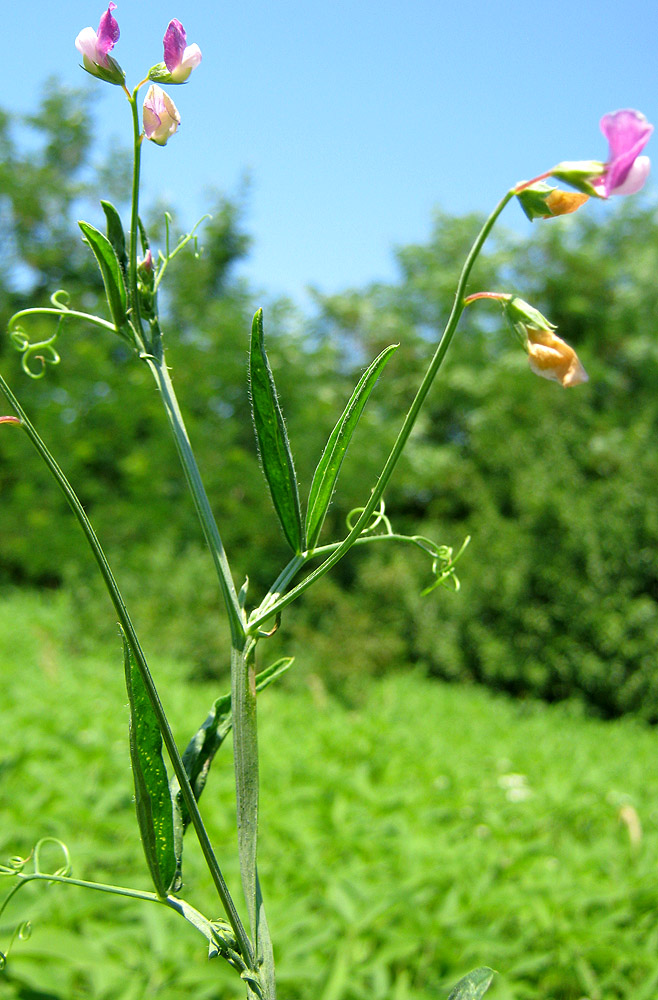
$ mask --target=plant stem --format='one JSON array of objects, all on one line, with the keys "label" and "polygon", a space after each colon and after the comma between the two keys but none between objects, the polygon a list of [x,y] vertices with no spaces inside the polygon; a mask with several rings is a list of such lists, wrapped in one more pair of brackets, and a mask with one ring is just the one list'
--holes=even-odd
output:
[{"label": "plant stem", "polygon": [[81,527],[96,561],[120,623],[133,652],[159,725],[162,736],[208,867],[234,933],[242,956],[248,966],[253,968],[253,954],[251,946],[221,872],[201,816],[183,763],[152,677],[128,612],[101,545],[79,499],[65,476],[2,376],[0,374],[0,388],[20,418],[24,430],[58,484]]},{"label": "plant stem", "polygon": [[147,355],[144,359],[149,366],[158,385],[179,455],[203,531],[213,559],[228,615],[233,647],[238,650],[243,649],[245,641],[245,624],[227,558],[215,519],[203,484],[165,361]]},{"label": "plant stem", "polygon": [[464,308],[463,296],[469,276],[476,259],[501,212],[515,194],[515,189],[510,189],[499,202],[485,222],[470,250],[463,267],[457,284],[453,306],[445,328],[433,357],[404,421],[401,429],[369,499],[353,528],[330,556],[292,590],[272,603],[258,609],[250,617],[248,627],[249,634],[255,634],[265,621],[291,603],[338,562],[355,543],[377,506],[409,437],[425,399],[446,355]]},{"label": "plant stem", "polygon": [[136,98],[139,85],[128,98],[131,108],[133,123],[134,149],[133,164],[131,221],[129,265],[130,293],[134,318],[134,326],[142,338],[142,331],[140,307],[137,284],[137,252],[139,221],[139,199],[142,139]]}]

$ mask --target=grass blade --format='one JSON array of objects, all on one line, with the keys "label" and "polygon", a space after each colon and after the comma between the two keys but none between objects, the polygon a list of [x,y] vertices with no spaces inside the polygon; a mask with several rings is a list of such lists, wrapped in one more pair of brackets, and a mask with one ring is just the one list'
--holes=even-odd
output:
[{"label": "grass blade", "polygon": [[306,524],[307,544],[310,550],[316,546],[333,493],[343,460],[355,429],[371,392],[381,372],[398,345],[391,345],[376,358],[364,373],[356,387],[354,392],[331,434],[314,474],[308,501]]},{"label": "grass blade", "polygon": [[481,967],[472,971],[462,978],[455,986],[449,995],[448,1000],[480,1000],[487,991],[492,981],[494,974],[492,969],[485,967]]},{"label": "grass blade", "polygon": [[258,310],[253,319],[250,349],[249,372],[252,413],[263,470],[269,486],[273,502],[287,541],[295,553],[300,553],[305,547],[300,505],[295,470],[284,421],[278,401],[273,375],[265,352],[262,310]]}]

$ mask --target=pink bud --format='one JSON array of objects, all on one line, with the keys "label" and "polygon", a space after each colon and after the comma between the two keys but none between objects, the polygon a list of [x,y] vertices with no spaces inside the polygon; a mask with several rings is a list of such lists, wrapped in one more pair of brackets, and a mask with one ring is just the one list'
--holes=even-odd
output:
[{"label": "pink bud", "polygon": [[164,37],[164,61],[171,78],[165,82],[180,84],[185,82],[189,77],[191,73],[201,62],[202,54],[199,46],[195,43],[189,46],[186,45],[186,33],[181,23],[176,19],[172,19],[169,24]]},{"label": "pink bud", "polygon": [[180,117],[177,109],[172,99],[158,85],[150,85],[143,106],[143,115],[144,131],[147,138],[159,145],[163,146],[176,131],[180,122]]}]

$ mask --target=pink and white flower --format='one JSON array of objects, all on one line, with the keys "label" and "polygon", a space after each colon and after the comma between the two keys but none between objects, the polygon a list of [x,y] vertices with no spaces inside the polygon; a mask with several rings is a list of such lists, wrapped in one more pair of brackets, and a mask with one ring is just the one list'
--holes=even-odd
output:
[{"label": "pink and white flower", "polygon": [[640,112],[628,108],[604,115],[600,123],[601,130],[609,142],[609,154],[604,173],[591,182],[600,196],[606,198],[612,195],[623,195],[636,193],[644,186],[650,170],[650,158],[641,154],[653,131],[653,127]]},{"label": "pink and white flower", "polygon": [[110,2],[106,12],[101,16],[97,32],[91,27],[84,28],[76,37],[75,44],[83,59],[83,68],[92,75],[111,83],[120,85],[124,83],[125,75],[118,63],[109,54],[120,37],[119,25],[111,13],[116,7],[115,2]]},{"label": "pink and white flower", "polygon": [[164,61],[170,77],[166,82],[178,84],[184,83],[189,77],[191,73],[201,62],[202,54],[199,46],[195,43],[188,46],[186,42],[186,33],[180,21],[172,19],[167,28],[164,38]]},{"label": "pink and white flower", "polygon": [[150,85],[143,106],[143,116],[144,132],[147,138],[159,145],[164,146],[168,140],[177,130],[180,123],[180,116],[174,102],[162,88],[156,85]]}]

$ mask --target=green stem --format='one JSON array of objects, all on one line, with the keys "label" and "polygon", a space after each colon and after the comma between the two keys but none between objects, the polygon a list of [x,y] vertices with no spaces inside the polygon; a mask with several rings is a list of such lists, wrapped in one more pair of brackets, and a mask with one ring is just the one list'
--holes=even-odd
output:
[{"label": "green stem", "polygon": [[137,282],[137,255],[139,220],[139,200],[142,139],[136,97],[139,85],[128,98],[131,108],[133,122],[134,144],[131,221],[130,240],[129,271],[130,294],[134,316],[134,325],[141,338],[142,334],[141,316]]},{"label": "green stem", "polygon": [[17,413],[30,440],[58,484],[81,527],[94,556],[123,630],[131,647],[155,713],[162,736],[207,864],[223,906],[233,930],[241,953],[247,965],[253,968],[253,954],[250,943],[236,910],[220,869],[201,816],[184,766],[152,677],[128,612],[101,545],[79,499],[68,481],[2,376],[0,374],[0,389]]},{"label": "green stem", "polygon": [[265,621],[291,603],[338,562],[356,542],[363,529],[368,523],[380,500],[409,437],[425,399],[446,355],[464,308],[463,296],[467,282],[476,259],[501,212],[515,194],[515,189],[510,189],[499,202],[485,222],[470,250],[459,277],[452,309],[438,346],[404,421],[401,429],[369,499],[353,528],[330,556],[292,590],[266,607],[257,609],[249,619],[248,632],[254,635]]},{"label": "green stem", "polygon": [[144,359],[149,366],[159,388],[179,455],[203,531],[213,559],[229,620],[233,647],[240,651],[245,645],[245,628],[242,614],[227,558],[215,519],[202,481],[165,361],[147,355]]}]

